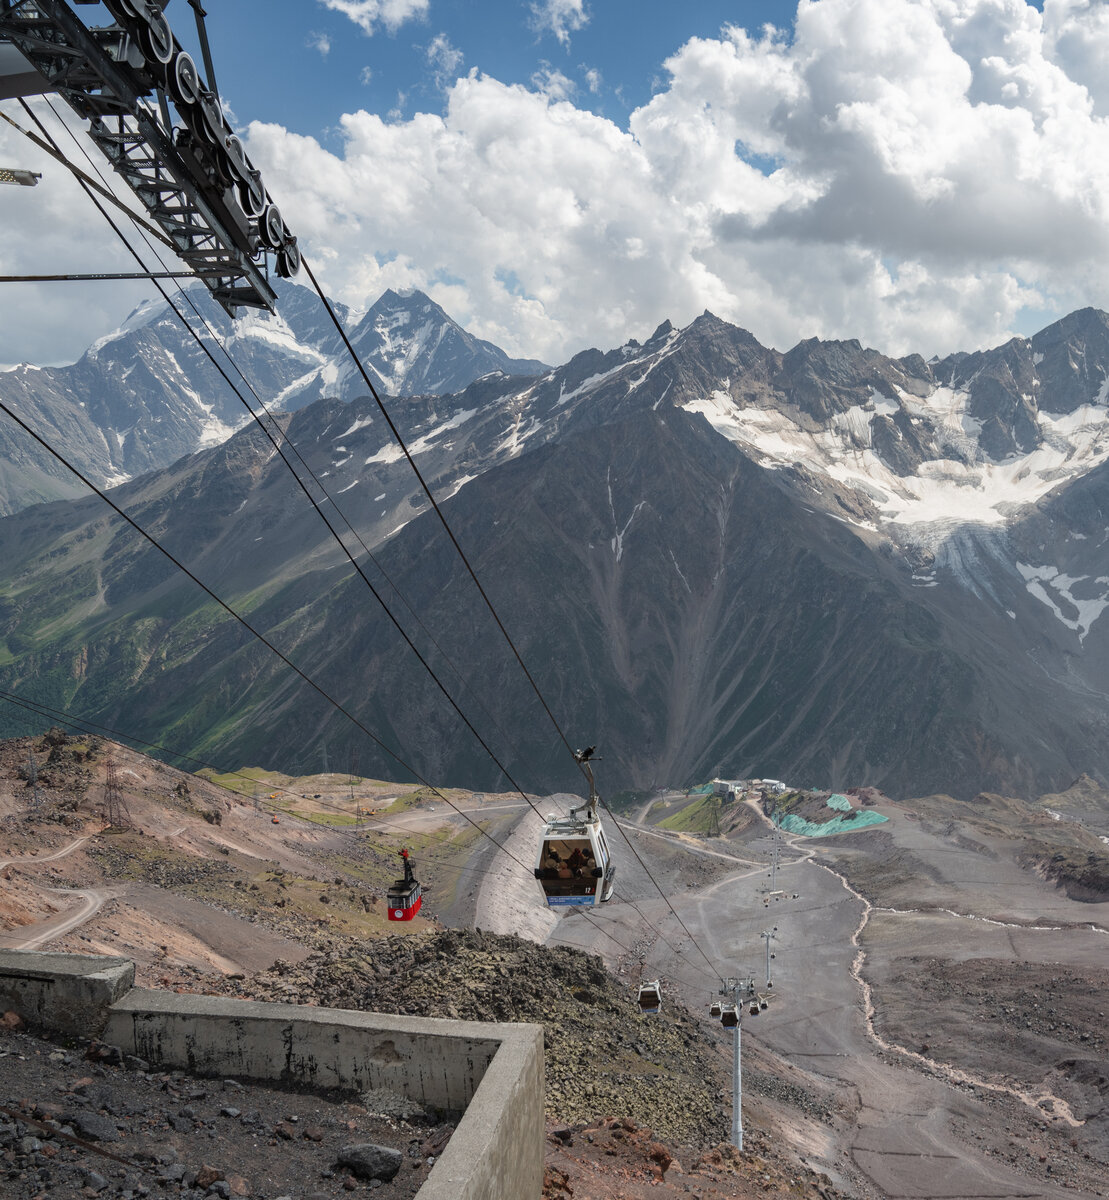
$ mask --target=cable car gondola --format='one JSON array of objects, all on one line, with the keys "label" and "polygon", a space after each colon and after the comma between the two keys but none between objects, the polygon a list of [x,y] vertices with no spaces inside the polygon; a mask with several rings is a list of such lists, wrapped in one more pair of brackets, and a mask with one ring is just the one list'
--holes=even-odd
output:
[{"label": "cable car gondola", "polygon": [[720,1001],[716,1000],[710,1004],[710,1016],[715,1019],[720,1019],[722,1012],[722,1005]]},{"label": "cable car gondola", "polygon": [[661,986],[659,980],[655,980],[640,985],[638,993],[638,1002],[641,1012],[647,1014],[655,1014],[660,1011],[661,1003]]},{"label": "cable car gondola", "polygon": [[419,911],[422,905],[422,897],[421,886],[415,877],[407,848],[399,851],[404,864],[404,877],[396,880],[387,892],[388,910],[388,920],[393,921],[410,921]]},{"label": "cable car gondola", "polygon": [[726,1004],[722,1006],[721,1015],[721,1022],[724,1028],[736,1028],[740,1023],[738,1010],[736,1004]]},{"label": "cable car gondola", "polygon": [[534,874],[550,907],[575,906],[596,906],[610,899],[614,888],[615,869],[597,810],[598,798],[589,761],[593,750],[589,749],[575,753],[575,758],[586,770],[590,783],[590,796],[586,804],[572,809],[567,817],[549,816],[538,846]]}]

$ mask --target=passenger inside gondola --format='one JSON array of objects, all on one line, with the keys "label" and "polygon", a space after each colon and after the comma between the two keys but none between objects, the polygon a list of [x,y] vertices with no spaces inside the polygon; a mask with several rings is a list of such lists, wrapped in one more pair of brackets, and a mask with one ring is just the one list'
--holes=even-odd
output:
[{"label": "passenger inside gondola", "polygon": [[545,846],[540,865],[540,877],[544,884],[544,890],[550,895],[566,894],[570,895],[585,892],[592,893],[594,889],[594,869],[596,865],[592,850],[588,843],[561,841],[548,841]]}]

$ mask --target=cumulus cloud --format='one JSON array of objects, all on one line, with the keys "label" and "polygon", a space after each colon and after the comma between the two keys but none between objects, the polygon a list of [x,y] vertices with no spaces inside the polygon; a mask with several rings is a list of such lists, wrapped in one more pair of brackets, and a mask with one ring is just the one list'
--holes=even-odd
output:
[{"label": "cumulus cloud", "polygon": [[330,53],[331,47],[331,39],[326,33],[318,32],[312,32],[305,43],[309,48],[314,49],[319,52],[322,57],[326,57]]},{"label": "cumulus cloud", "polygon": [[544,62],[538,70],[532,74],[530,82],[535,90],[553,100],[568,100],[572,98],[577,89],[576,84],[561,71]]},{"label": "cumulus cloud", "polygon": [[356,304],[388,285],[422,286],[479,330],[515,351],[557,360],[582,347],[640,336],[665,316],[684,323],[706,307],[782,347],[808,335],[858,337],[889,352],[937,352],[989,344],[1022,327],[1027,314],[1109,302],[1109,119],[1100,114],[1098,62],[1106,29],[1102,5],[1075,0],[1046,0],[1044,14],[1017,0],[801,0],[792,34],[730,28],[714,39],[692,39],[667,61],[663,87],[621,127],[570,104],[571,90],[549,70],[528,89],[472,73],[453,84],[444,113],[388,124],[365,112],[344,117],[342,155],[272,126],[252,126],[250,148],[320,254],[344,246],[325,269],[332,287]]},{"label": "cumulus cloud", "polygon": [[[1090,0],[1045,0],[1043,13],[1021,0],[801,0],[791,32],[729,30],[676,48],[657,92],[621,125],[579,108],[553,73],[514,87],[474,71],[450,82],[441,113],[343,116],[339,141],[319,142],[273,125],[253,124],[247,148],[330,291],[356,307],[373,301],[385,287],[421,287],[478,333],[512,352],[558,361],[589,345],[609,346],[647,334],[665,317],[684,324],[707,307],[783,350],[805,336],[856,337],[887,352],[943,352],[989,345],[1084,304],[1109,308],[1109,92],[1097,69],[1109,47],[1103,4]],[[14,228],[2,251],[11,260],[24,240]]]},{"label": "cumulus cloud", "polygon": [[565,48],[569,48],[570,33],[585,27],[589,23],[590,17],[583,0],[532,0],[529,6],[531,16],[530,21],[531,28],[540,33],[551,32]]},{"label": "cumulus cloud", "polygon": [[464,57],[463,52],[452,46],[446,33],[439,33],[427,47],[425,53],[427,61],[431,67],[438,86],[443,87],[457,76],[461,68]]},{"label": "cumulus cloud", "polygon": [[406,21],[424,19],[428,11],[430,0],[319,0],[325,7],[349,17],[368,35],[372,35],[380,24],[393,33]]}]

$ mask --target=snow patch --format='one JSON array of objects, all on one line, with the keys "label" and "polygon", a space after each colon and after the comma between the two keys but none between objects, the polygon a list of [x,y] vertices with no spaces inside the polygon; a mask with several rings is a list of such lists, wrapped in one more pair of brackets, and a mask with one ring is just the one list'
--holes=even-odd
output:
[{"label": "snow patch", "polygon": [[[1026,582],[1026,587],[1030,594],[1047,606],[1064,626],[1077,632],[1081,643],[1091,628],[1109,604],[1109,577],[1097,577],[1085,591],[1094,590],[1099,594],[1080,598],[1074,594],[1074,585],[1090,581],[1089,576],[1069,577],[1051,565],[1035,566],[1017,562],[1016,567]],[[1068,607],[1066,613],[1060,606],[1060,602]]]}]

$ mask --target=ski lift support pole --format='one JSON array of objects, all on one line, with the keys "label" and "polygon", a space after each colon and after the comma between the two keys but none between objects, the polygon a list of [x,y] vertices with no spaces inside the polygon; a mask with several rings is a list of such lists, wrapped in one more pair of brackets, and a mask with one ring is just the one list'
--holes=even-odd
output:
[{"label": "ski lift support pole", "polygon": [[733,1032],[733,1088],[732,1143],[738,1151],[743,1152],[742,1093],[741,1050],[741,1039],[743,1000],[755,994],[754,982],[752,978],[738,979],[730,976],[723,984],[720,990],[720,995],[730,995],[736,1008],[737,1020]]}]

